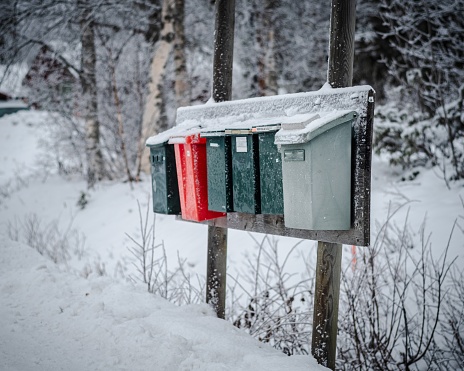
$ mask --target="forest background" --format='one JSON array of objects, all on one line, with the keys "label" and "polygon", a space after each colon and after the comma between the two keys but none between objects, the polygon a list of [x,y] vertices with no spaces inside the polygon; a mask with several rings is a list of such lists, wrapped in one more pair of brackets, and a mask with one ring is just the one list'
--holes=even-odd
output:
[{"label": "forest background", "polygon": [[[104,208],[88,195],[104,192],[95,185],[102,180],[114,179],[115,189],[128,180],[135,190],[144,187],[132,183],[144,178],[149,156],[144,155],[146,138],[175,124],[176,107],[206,103],[210,98],[212,69],[214,2],[199,0],[41,0],[22,0],[0,3],[0,86],[14,86],[11,95],[26,98],[32,107],[57,114],[47,115],[44,124],[49,155],[39,171],[46,179],[48,168],[58,169],[63,178],[84,177],[91,191],[81,192],[78,204],[92,229],[104,229],[95,223],[96,215],[109,207],[120,220],[121,194],[113,195]],[[389,160],[396,175],[398,167],[406,188],[423,183],[405,196],[397,194],[407,206],[438,174],[455,198],[437,190],[424,196],[437,211],[452,202],[462,214],[460,190],[464,176],[464,19],[464,1],[359,0],[357,10],[353,85],[370,84],[376,91],[374,134],[376,157]],[[337,367],[348,369],[458,369],[464,362],[463,272],[459,267],[449,265],[446,242],[434,248],[438,255],[432,255],[431,244],[424,225],[414,232],[406,214],[403,226],[392,220],[398,210],[388,210],[382,223],[373,228],[372,246],[359,253],[356,269],[344,271],[341,303],[347,315],[340,316]],[[318,90],[326,81],[330,6],[316,1],[236,0],[233,99]],[[307,354],[311,321],[312,276],[289,287],[288,275],[278,257],[277,241],[267,236],[256,241],[257,251],[249,261],[258,264],[247,266],[246,283],[235,281],[229,290],[231,303],[228,318],[237,326],[288,354]],[[194,287],[184,274],[189,264],[179,258],[179,267],[170,272],[164,259],[150,261],[152,229],[144,210],[140,210],[140,231],[132,244],[140,279],[150,291],[178,304],[203,300],[202,285]],[[7,216],[10,239],[27,239],[27,243],[54,261],[58,259],[54,247],[61,251],[72,238],[62,238],[58,227],[39,228],[40,218],[19,219],[16,230],[10,212]],[[452,226],[431,225],[440,236],[451,231],[448,243],[463,231],[461,215]],[[156,233],[177,234],[177,224],[165,229],[161,221]],[[13,192],[3,186],[0,195],[14,204]],[[237,293],[250,283],[251,290],[238,301]],[[42,112],[36,111],[31,126],[35,125]],[[36,196],[30,186],[32,199],[49,204]],[[95,267],[85,272],[104,272]],[[384,192],[391,195],[397,188]]]},{"label": "forest background", "polygon": [[[19,75],[18,70],[28,71],[16,95],[26,96],[32,106],[61,113],[56,123],[57,164],[64,173],[80,172],[86,176],[89,187],[102,179],[138,180],[141,171],[149,169],[148,156],[143,156],[146,138],[174,125],[177,107],[205,103],[210,97],[212,69],[214,2],[198,0],[76,0],[50,1],[20,0],[0,4],[0,64],[4,64],[2,80]],[[377,94],[375,150],[389,153],[391,162],[405,167],[405,178],[414,178],[422,167],[437,166],[446,182],[464,177],[462,104],[463,100],[464,48],[463,1],[446,0],[439,3],[433,1],[359,0],[357,6],[354,74],[353,85],[366,84],[373,86]],[[317,90],[326,82],[330,7],[317,1],[294,2],[286,0],[247,1],[237,0],[233,82],[233,99]]]}]

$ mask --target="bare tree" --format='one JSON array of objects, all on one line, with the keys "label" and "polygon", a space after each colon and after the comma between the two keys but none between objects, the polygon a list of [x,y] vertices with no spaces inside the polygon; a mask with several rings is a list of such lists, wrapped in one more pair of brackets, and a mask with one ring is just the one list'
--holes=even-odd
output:
[{"label": "bare tree", "polygon": [[88,187],[93,187],[97,181],[103,180],[104,174],[104,163],[101,149],[100,136],[100,125],[98,117],[98,104],[96,74],[96,60],[95,37],[94,25],[92,17],[92,11],[87,0],[78,0],[78,6],[80,10],[80,16],[79,21],[81,32],[81,68],[82,72],[80,76],[82,89],[83,101],[82,109],[85,122],[86,144],[87,168],[87,181]]},{"label": "bare tree", "polygon": [[[163,131],[173,125],[173,123],[168,122],[165,112],[165,101],[163,92],[168,62],[171,56],[176,47],[175,64],[179,77],[176,81],[176,92],[182,95],[187,89],[182,85],[186,82],[183,77],[185,74],[185,58],[183,55],[183,48],[184,44],[183,35],[183,26],[178,24],[183,21],[177,13],[177,6],[179,6],[180,16],[183,12],[184,4],[182,0],[163,0],[161,17],[162,19],[162,26],[160,39],[157,43],[150,67],[150,75],[149,92],[146,100],[143,118],[141,141],[144,143],[149,136],[154,135]],[[149,158],[147,149],[141,158],[141,169],[148,172],[150,168]],[[176,30],[180,33],[178,38],[176,34]]]}]

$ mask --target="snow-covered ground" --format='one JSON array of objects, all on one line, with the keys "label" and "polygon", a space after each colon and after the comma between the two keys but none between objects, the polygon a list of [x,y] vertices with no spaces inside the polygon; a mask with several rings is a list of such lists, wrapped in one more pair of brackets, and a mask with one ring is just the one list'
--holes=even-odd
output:
[{"label": "snow-covered ground", "polygon": [[1,330],[0,345],[0,370],[6,370],[189,370],[323,370],[311,357],[299,356],[289,357],[257,341],[225,321],[216,318],[207,305],[191,305],[178,307],[158,297],[149,294],[141,287],[135,287],[107,277],[92,277],[87,279],[62,271],[54,264],[29,247],[2,237],[0,241],[1,248],[0,265],[1,274],[0,291],[1,298],[0,321]]},{"label": "snow-covered ground", "polygon": [[[38,145],[40,138],[47,138],[47,130],[43,123],[48,119],[44,113],[23,111],[0,119],[0,301],[0,370],[100,370],[104,369],[203,370],[277,370],[321,369],[310,356],[287,356],[250,338],[227,322],[216,319],[206,305],[178,307],[147,293],[145,286],[129,284],[127,278],[136,276],[132,258],[127,248],[133,245],[126,233],[136,240],[140,238],[138,202],[144,215],[151,202],[150,197],[151,185],[148,177],[131,188],[128,183],[104,182],[91,191],[87,191],[85,182],[81,178],[59,176],[44,163],[52,158],[54,148]],[[446,245],[455,219],[464,227],[463,183],[452,184],[449,190],[436,170],[423,171],[413,182],[400,182],[398,174],[381,158],[374,156],[372,194],[372,241],[377,229],[376,224],[386,221],[389,211],[404,205],[394,218],[401,225],[407,217],[418,230],[425,217],[427,231],[432,233],[431,241],[437,257]],[[189,273],[205,276],[207,227],[203,225],[178,221],[173,216],[156,215],[156,240],[164,242],[169,264],[177,265],[177,254],[186,259]],[[7,238],[34,221],[47,229],[57,224],[62,229],[75,229],[73,236],[85,236],[85,245],[57,265],[41,256],[33,249]],[[229,273],[238,275],[244,265],[245,255],[256,244],[248,233],[230,230],[228,242],[228,257]],[[464,233],[457,227],[450,243],[449,258],[460,255],[457,264],[464,265]],[[299,240],[279,237],[279,247],[283,257]],[[315,241],[304,241],[298,248],[315,257]],[[294,258],[288,266],[297,273],[303,269],[302,259]],[[86,193],[87,204],[82,210],[77,204],[82,192]],[[350,256],[352,248],[346,247],[345,256]]]}]

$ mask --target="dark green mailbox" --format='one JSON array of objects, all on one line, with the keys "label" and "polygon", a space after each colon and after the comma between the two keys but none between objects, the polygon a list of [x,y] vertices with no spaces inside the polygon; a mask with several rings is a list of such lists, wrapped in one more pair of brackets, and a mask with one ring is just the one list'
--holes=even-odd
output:
[{"label": "dark green mailbox", "polygon": [[206,137],[207,170],[208,188],[208,209],[213,211],[226,212],[233,211],[232,171],[231,144],[231,136],[225,136],[224,130],[223,132],[202,133],[202,137]]},{"label": "dark green mailbox", "polygon": [[232,153],[233,204],[233,211],[238,212],[260,214],[261,212],[259,173],[258,136],[252,134],[251,130],[248,129],[244,130],[226,130],[226,136],[230,136]]},{"label": "dark green mailbox", "polygon": [[150,145],[150,154],[152,181],[153,209],[155,213],[170,214],[180,214],[181,211],[178,186],[174,148],[174,146],[170,144],[164,143],[165,144]]},{"label": "dark green mailbox", "polygon": [[281,154],[277,147],[274,143],[276,131],[280,129],[280,125],[257,127],[252,130],[257,133],[259,148],[259,169],[261,212],[263,214],[284,214],[283,197],[282,172]]}]

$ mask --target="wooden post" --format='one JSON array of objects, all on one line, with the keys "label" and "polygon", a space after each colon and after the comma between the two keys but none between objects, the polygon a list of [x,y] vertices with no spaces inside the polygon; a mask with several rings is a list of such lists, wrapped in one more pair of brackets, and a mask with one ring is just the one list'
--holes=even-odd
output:
[{"label": "wooden post", "polygon": [[[212,96],[215,102],[227,101],[231,99],[232,87],[232,70],[234,35],[235,13],[235,0],[216,0],[215,33],[214,45],[213,78]],[[219,318],[225,319],[226,276],[227,252],[227,228],[212,226],[208,226],[207,281],[206,302],[211,304],[214,308]]]},{"label": "wooden post", "polygon": [[208,226],[208,245],[207,268],[207,283],[206,302],[213,306],[218,318],[225,319],[226,280],[227,250],[227,235],[228,229],[214,226]]},{"label": "wooden post", "polygon": [[334,370],[335,368],[338,313],[341,269],[342,245],[337,243],[328,243],[320,241],[318,242],[314,306],[313,321],[312,344],[311,350],[313,357],[322,365]]},{"label": "wooden post", "polygon": [[[313,327],[311,353],[319,363],[335,371],[336,348],[338,325],[338,313],[341,269],[342,245],[335,243],[328,243],[319,241],[318,243],[313,321]],[[356,0],[332,0],[331,12],[328,71],[327,80],[333,88],[347,87],[352,85],[354,50],[354,42],[355,22]]]},{"label": "wooden post", "polygon": [[352,86],[354,51],[354,42],[356,11],[356,0],[332,0],[331,11],[328,71],[328,81],[333,88],[339,88]]}]

